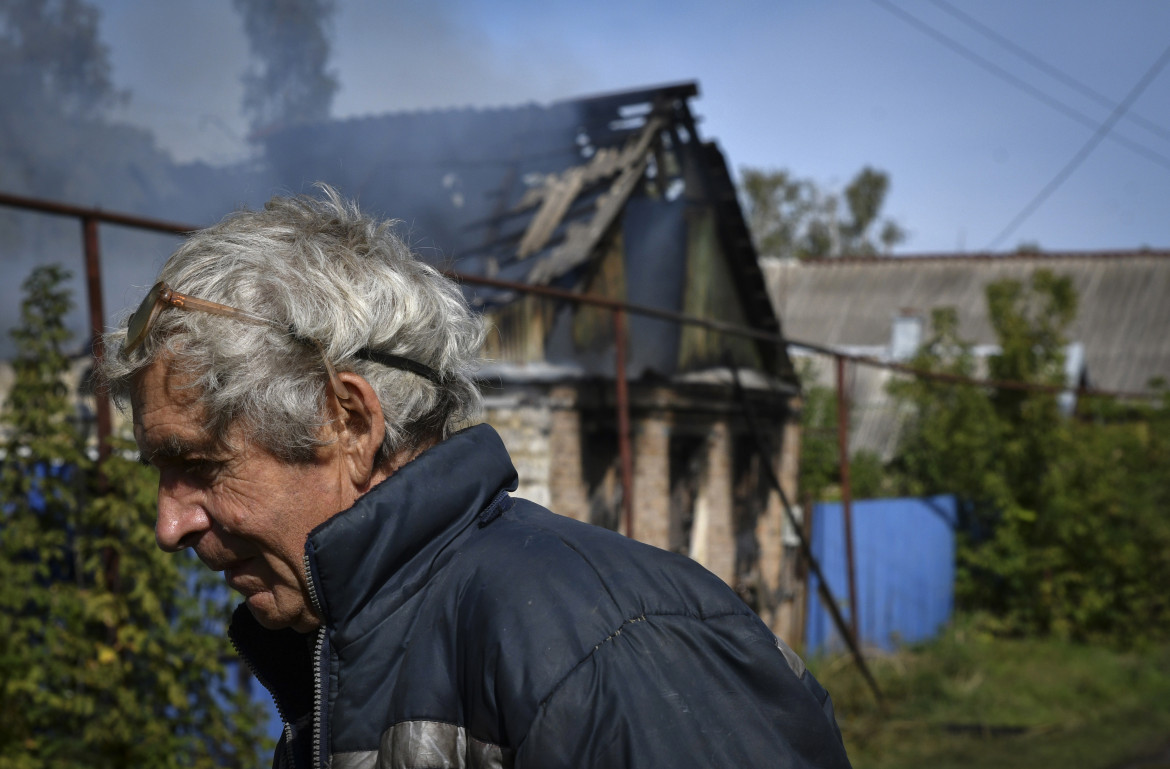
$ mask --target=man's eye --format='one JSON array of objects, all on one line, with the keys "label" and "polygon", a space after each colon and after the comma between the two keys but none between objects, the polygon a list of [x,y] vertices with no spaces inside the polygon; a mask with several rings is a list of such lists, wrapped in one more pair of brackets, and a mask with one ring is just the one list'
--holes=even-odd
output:
[{"label": "man's eye", "polygon": [[220,468],[220,463],[210,460],[199,459],[195,460],[190,460],[185,463],[184,470],[190,475],[205,481],[214,479]]}]

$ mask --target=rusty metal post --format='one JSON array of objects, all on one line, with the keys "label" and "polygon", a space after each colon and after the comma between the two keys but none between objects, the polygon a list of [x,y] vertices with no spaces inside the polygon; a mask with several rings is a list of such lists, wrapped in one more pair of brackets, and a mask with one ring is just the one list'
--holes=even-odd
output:
[{"label": "rusty metal post", "polygon": [[626,312],[621,309],[615,309],[613,315],[615,347],[615,377],[620,467],[620,478],[623,492],[622,497],[622,512],[625,517],[625,533],[628,538],[634,539],[633,512],[634,487],[630,433],[629,397],[626,369],[627,344],[626,333]]},{"label": "rusty metal post", "polygon": [[[95,368],[101,361],[104,355],[103,333],[105,322],[103,295],[101,284],[99,229],[99,220],[93,216],[84,216],[82,220],[86,270],[86,278],[92,350]],[[109,399],[102,394],[94,392],[97,423],[97,436],[99,463],[104,463],[109,453],[109,438],[112,431],[111,409]]]},{"label": "rusty metal post", "polygon": [[[102,335],[104,330],[104,305],[101,281],[99,230],[99,219],[94,216],[83,216],[82,221],[86,270],[86,279],[93,358],[95,369],[104,356],[104,344]],[[98,465],[98,487],[102,492],[108,487],[102,467],[110,452],[109,439],[112,429],[110,402],[102,393],[94,392],[97,419]],[[114,547],[105,547],[102,553],[104,571],[107,588],[113,593],[120,589],[120,554]],[[107,640],[111,645],[116,644],[119,631],[117,623],[107,626]]]},{"label": "rusty metal post", "polygon": [[849,428],[848,400],[846,395],[845,368],[845,357],[836,355],[838,423],[838,436],[840,460],[840,475],[848,584],[848,592],[850,611],[850,628],[855,641],[859,640],[858,619],[858,612],[852,520],[849,447],[848,442]]}]

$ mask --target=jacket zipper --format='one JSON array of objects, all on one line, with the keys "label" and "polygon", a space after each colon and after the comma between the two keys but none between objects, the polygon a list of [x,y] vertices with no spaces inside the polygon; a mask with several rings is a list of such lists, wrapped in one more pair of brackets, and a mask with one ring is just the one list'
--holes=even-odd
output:
[{"label": "jacket zipper", "polygon": [[[273,703],[282,722],[284,737],[285,755],[288,767],[295,767],[295,758],[292,750],[292,743],[293,737],[291,723],[277,698],[273,697]],[[271,693],[273,690],[262,676],[258,672],[250,660],[241,650],[233,638],[229,637],[229,641],[236,653],[252,676]]]},{"label": "jacket zipper", "polygon": [[324,625],[324,615],[312,575],[308,550],[304,553],[304,570],[310,599],[314,610],[323,622],[318,629],[314,655],[314,705],[312,755],[314,769],[322,766],[321,746],[324,712],[324,688],[323,667],[325,662],[323,658],[327,631]]},{"label": "jacket zipper", "polygon": [[314,688],[314,717],[313,740],[313,768],[324,766],[321,754],[321,737],[323,728],[324,712],[324,692],[325,688],[323,674],[325,640],[327,631],[323,625],[318,630],[315,653]]}]

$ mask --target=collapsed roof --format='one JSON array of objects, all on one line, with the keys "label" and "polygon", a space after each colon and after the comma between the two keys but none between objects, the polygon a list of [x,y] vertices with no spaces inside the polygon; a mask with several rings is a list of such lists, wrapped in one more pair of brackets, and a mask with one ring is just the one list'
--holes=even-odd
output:
[{"label": "collapsed roof", "polygon": [[[327,181],[371,213],[403,220],[405,236],[423,257],[461,272],[577,291],[598,292],[636,304],[692,313],[780,334],[726,162],[715,143],[701,140],[688,101],[699,93],[695,83],[683,83],[557,102],[501,109],[401,113],[287,127],[264,137],[268,165],[285,189],[302,189],[316,180]],[[630,374],[670,376],[720,364],[730,347],[737,362],[792,381],[791,365],[782,346],[742,339],[695,341],[700,331],[646,318],[630,318]],[[563,306],[544,328],[544,361],[573,360],[593,373],[607,373],[606,355],[590,356],[570,329],[572,309]],[[515,292],[467,286],[474,302],[489,313],[517,303]]]}]

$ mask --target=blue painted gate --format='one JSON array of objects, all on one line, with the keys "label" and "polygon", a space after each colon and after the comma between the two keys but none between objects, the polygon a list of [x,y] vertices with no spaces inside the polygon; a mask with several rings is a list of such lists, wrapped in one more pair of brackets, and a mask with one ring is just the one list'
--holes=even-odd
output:
[{"label": "blue painted gate", "polygon": [[[862,646],[893,650],[899,642],[912,642],[932,638],[951,616],[953,603],[956,502],[953,496],[854,501],[852,507],[859,628]],[[811,549],[844,616],[849,617],[848,583],[844,543],[844,520],[841,503],[817,503],[813,512]],[[808,652],[839,651],[846,648],[819,596],[815,575],[809,575],[809,614],[805,641]]]}]

